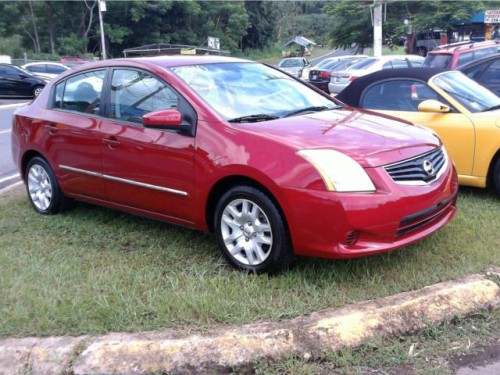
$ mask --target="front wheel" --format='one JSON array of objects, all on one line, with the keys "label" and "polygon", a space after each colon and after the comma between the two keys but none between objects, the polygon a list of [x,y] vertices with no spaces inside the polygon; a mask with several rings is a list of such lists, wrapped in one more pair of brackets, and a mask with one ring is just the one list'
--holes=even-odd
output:
[{"label": "front wheel", "polygon": [[225,193],[218,202],[215,214],[215,234],[222,252],[231,264],[237,268],[255,273],[276,273],[289,265],[294,257],[288,230],[282,214],[271,198],[260,190],[251,186],[236,186]]},{"label": "front wheel", "polygon": [[57,213],[66,207],[69,202],[60,189],[52,169],[45,159],[38,157],[34,157],[27,165],[25,176],[28,196],[33,207],[38,213],[47,215]]}]

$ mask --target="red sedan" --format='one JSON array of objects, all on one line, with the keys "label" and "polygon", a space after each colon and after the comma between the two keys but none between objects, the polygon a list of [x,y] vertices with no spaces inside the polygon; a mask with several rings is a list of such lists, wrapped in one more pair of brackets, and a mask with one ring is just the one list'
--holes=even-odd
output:
[{"label": "red sedan", "polygon": [[271,67],[245,60],[211,56],[177,56],[111,60],[86,64],[64,73],[51,83],[33,103],[18,110],[13,119],[12,144],[13,156],[26,185],[28,196],[35,210],[42,214],[54,214],[65,208],[70,200],[80,200],[215,233],[220,247],[229,262],[237,268],[258,272],[275,272],[287,266],[296,255],[335,258],[351,258],[388,251],[424,238],[449,222],[456,211],[457,179],[453,165],[439,138],[432,131],[368,112],[346,109],[330,97]]}]

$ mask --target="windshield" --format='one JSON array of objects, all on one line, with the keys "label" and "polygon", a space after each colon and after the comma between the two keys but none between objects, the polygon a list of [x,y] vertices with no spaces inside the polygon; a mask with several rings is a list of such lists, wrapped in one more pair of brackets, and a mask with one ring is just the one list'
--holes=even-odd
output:
[{"label": "windshield", "polygon": [[500,105],[500,98],[490,91],[458,71],[444,73],[437,76],[433,79],[433,82],[452,97],[469,111],[474,113],[488,110]]},{"label": "windshield", "polygon": [[178,76],[198,94],[202,99],[227,120],[255,115],[259,120],[286,116],[292,113],[309,108],[323,108],[320,110],[338,108],[337,104],[332,100],[316,92],[300,82],[277,70],[258,63],[244,62],[237,62],[233,63],[221,63],[174,67],[169,69]]}]

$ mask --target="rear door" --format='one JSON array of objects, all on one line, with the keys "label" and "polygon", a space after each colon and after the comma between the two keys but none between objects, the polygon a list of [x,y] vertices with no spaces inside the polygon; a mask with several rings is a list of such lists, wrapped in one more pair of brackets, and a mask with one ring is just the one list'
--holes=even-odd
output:
[{"label": "rear door", "polygon": [[102,176],[101,155],[101,137],[99,127],[101,122],[100,111],[100,102],[103,84],[106,73],[106,69],[99,69],[78,74],[71,77],[55,86],[54,98],[51,109],[47,111],[45,119],[41,125],[45,142],[44,149],[49,151],[49,159],[55,170],[60,184],[64,192],[84,197],[101,199],[105,198]]}]

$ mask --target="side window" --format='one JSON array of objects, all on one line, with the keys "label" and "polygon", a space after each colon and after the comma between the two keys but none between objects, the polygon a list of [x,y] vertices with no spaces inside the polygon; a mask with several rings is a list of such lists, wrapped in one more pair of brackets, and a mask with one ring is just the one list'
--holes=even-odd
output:
[{"label": "side window", "polygon": [[[104,70],[97,70],[95,71],[90,71],[78,74],[67,79],[65,83],[65,87],[62,94],[62,103],[61,108],[67,110],[85,113],[90,113],[97,114],[99,111],[100,98],[106,71]],[[56,88],[56,105],[58,92],[61,93],[60,86],[63,84],[59,84]]]},{"label": "side window", "polygon": [[384,63],[382,67],[382,69],[392,69],[392,65],[391,61],[387,61],[389,62]]},{"label": "side window", "polygon": [[483,57],[491,55],[495,53],[495,49],[493,48],[482,48],[484,49],[479,49],[474,52],[474,60],[479,59]]},{"label": "side window", "polygon": [[459,55],[457,65],[458,66],[462,65],[474,59],[473,52],[471,51],[469,52],[465,52]]},{"label": "side window", "polygon": [[418,105],[423,101],[429,99],[438,99],[438,95],[424,83],[412,80],[391,80],[373,86],[367,89],[362,96],[360,104],[362,108],[383,110],[410,111],[414,112],[418,111]]},{"label": "side window", "polygon": [[493,83],[497,84],[500,83],[500,60],[496,60],[486,69],[482,75],[479,80],[480,82],[489,83]]},{"label": "side window", "polygon": [[18,69],[10,67],[6,67],[6,76],[11,77],[13,77],[18,78],[22,72],[18,70]]},{"label": "side window", "polygon": [[172,89],[163,82],[147,73],[135,70],[123,69],[116,69],[113,73],[111,90],[110,107],[111,105],[110,117],[121,120],[142,124],[142,116],[147,113],[158,110],[178,107],[179,99]]}]

